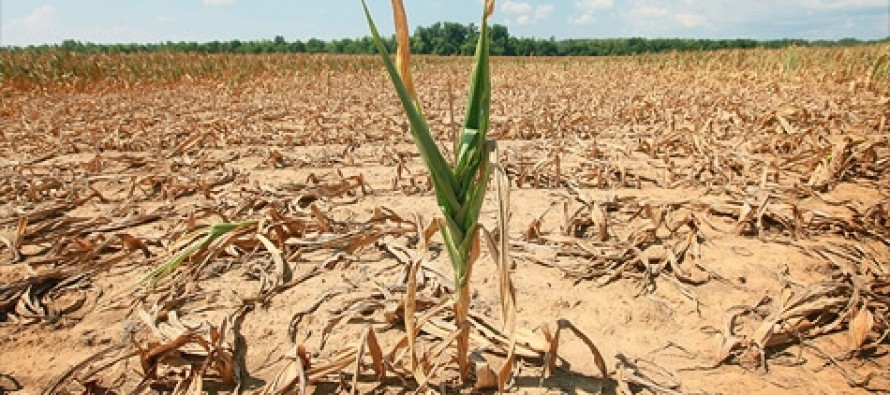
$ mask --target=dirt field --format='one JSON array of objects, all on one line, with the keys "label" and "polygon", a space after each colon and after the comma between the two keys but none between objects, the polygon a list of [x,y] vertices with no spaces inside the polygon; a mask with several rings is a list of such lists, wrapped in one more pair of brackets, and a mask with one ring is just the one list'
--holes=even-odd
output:
[{"label": "dirt field", "polygon": [[[71,76],[3,82],[0,118],[0,393],[200,393],[287,393],[304,373],[314,394],[352,389],[356,358],[364,360],[355,388],[362,393],[404,393],[419,388],[404,359],[390,354],[404,334],[404,304],[411,263],[424,256],[417,227],[434,218],[438,210],[402,114],[378,58],[303,56],[167,56],[83,55],[72,62],[101,64],[93,69],[71,69]],[[492,133],[511,184],[509,229],[521,357],[512,393],[764,393],[803,394],[877,393],[890,391],[890,219],[890,70],[885,47],[732,51],[615,58],[494,59]],[[458,384],[447,338],[455,330],[447,306],[454,279],[437,234],[417,275],[417,317],[433,317],[422,327],[417,354],[431,392],[470,392],[474,386]],[[415,75],[425,112],[446,148],[461,119],[470,59],[419,58]],[[472,277],[475,350],[497,369],[503,361],[498,275],[485,243]],[[186,259],[171,277],[154,284],[141,278],[194,241],[208,224],[253,220]],[[560,332],[556,371],[546,373],[548,341],[558,322],[570,322],[596,345],[609,371],[603,378],[586,343],[568,330]],[[183,73],[138,77],[133,63],[181,60]],[[384,380],[374,375],[370,330],[386,357]],[[489,193],[481,220],[495,232],[496,193]],[[191,65],[216,63],[218,71],[192,75]]]}]

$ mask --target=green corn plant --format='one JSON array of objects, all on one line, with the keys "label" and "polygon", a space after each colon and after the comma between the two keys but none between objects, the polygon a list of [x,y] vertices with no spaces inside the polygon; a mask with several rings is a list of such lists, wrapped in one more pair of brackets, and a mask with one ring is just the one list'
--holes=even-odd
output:
[{"label": "green corn plant", "polygon": [[437,202],[443,216],[438,222],[453,270],[456,293],[454,305],[455,320],[459,331],[457,338],[457,354],[460,376],[465,382],[469,374],[469,333],[468,320],[470,292],[468,284],[473,264],[479,253],[478,220],[491,171],[489,159],[490,147],[486,139],[489,123],[491,91],[489,61],[489,35],[487,21],[494,8],[494,0],[488,0],[484,6],[479,37],[476,48],[463,127],[455,144],[455,157],[453,163],[448,163],[440,151],[433,138],[415,91],[410,71],[410,44],[406,17],[401,0],[392,0],[398,50],[395,63],[391,60],[364,1],[363,6],[371,34],[407,116],[410,126],[410,132],[433,183]]},{"label": "green corn plant", "polygon": [[167,261],[156,267],[140,279],[139,284],[147,281],[154,285],[162,279],[168,276],[188,258],[199,251],[207,248],[220,237],[230,232],[243,227],[248,226],[256,225],[259,221],[251,220],[239,222],[214,224],[197,230],[188,235],[185,239],[194,239],[202,235],[202,237],[194,241],[189,245],[181,250]]}]

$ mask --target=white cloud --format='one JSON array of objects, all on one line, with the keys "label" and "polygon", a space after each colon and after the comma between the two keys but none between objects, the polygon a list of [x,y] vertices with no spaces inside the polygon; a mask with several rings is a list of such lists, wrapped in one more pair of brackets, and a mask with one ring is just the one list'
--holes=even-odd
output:
[{"label": "white cloud", "polygon": [[631,14],[638,17],[645,18],[662,17],[668,13],[668,9],[655,6],[641,5],[636,7],[631,10]]},{"label": "white cloud", "polygon": [[[730,17],[739,20],[743,20],[752,12],[757,12],[759,5],[767,6],[765,2],[753,2],[756,4],[737,4],[728,0],[714,0],[706,2],[691,0],[676,1],[660,0],[634,0],[629,11],[622,14],[625,19],[627,28],[627,35],[650,37],[666,37],[689,36],[691,30],[695,31],[692,35],[700,36],[706,31],[710,32],[714,31],[714,26],[729,26],[733,23],[724,19]],[[776,2],[801,0],[769,0]]]},{"label": "white cloud", "polygon": [[584,25],[592,23],[594,18],[592,13],[587,13],[583,14],[570,16],[567,20],[569,24],[578,25]]},{"label": "white cloud", "polygon": [[48,5],[44,5],[35,9],[31,12],[23,17],[11,20],[7,23],[2,24],[0,31],[1,45],[26,45],[34,43],[51,42],[57,42],[62,40],[63,29],[57,18],[57,13],[54,7]]},{"label": "white cloud", "polygon": [[888,5],[887,0],[802,0],[801,5],[806,8],[819,9],[830,9],[835,10],[840,9],[859,8],[882,7],[887,7]]},{"label": "white cloud", "polygon": [[45,28],[53,24],[56,12],[52,6],[44,5],[39,7],[30,14],[19,20],[12,21],[13,24],[18,23],[29,29],[40,29]]},{"label": "white cloud", "polygon": [[524,2],[508,1],[504,1],[501,6],[501,11],[510,14],[527,14],[532,13],[533,7],[530,3]]},{"label": "white cloud", "polygon": [[567,21],[571,24],[581,25],[592,23],[595,15],[599,11],[611,9],[614,4],[613,0],[581,0],[579,1],[575,1],[574,5],[578,13],[569,17]]},{"label": "white cloud", "polygon": [[235,2],[235,0],[202,0],[204,5],[209,6],[215,6],[226,5],[231,4]]},{"label": "white cloud", "polygon": [[552,14],[554,10],[554,6],[550,4],[541,4],[536,7],[534,15],[534,20],[540,20],[547,19]]},{"label": "white cloud", "polygon": [[549,18],[555,8],[552,4],[542,4],[535,6],[527,2],[507,1],[501,4],[501,11],[512,16],[507,18],[505,21],[506,24],[525,25],[534,24],[542,20]]},{"label": "white cloud", "polygon": [[613,0],[581,0],[575,2],[575,7],[583,10],[596,11],[601,10],[608,9],[612,8],[614,4]]},{"label": "white cloud", "polygon": [[[54,7],[47,5],[42,5],[23,17],[11,20],[2,26],[2,45],[22,46],[58,43],[68,39],[72,39],[83,42],[104,43],[125,43],[134,42],[145,43],[162,41],[158,34],[144,31],[125,25],[80,27],[72,26],[70,21],[63,22],[61,16]],[[159,22],[171,21],[174,19],[162,16],[155,19]],[[175,34],[166,39],[173,40],[178,40]]]},{"label": "white cloud", "polygon": [[684,27],[689,28],[694,28],[707,26],[709,21],[707,17],[703,15],[695,14],[689,14],[681,13],[674,16],[675,21]]}]

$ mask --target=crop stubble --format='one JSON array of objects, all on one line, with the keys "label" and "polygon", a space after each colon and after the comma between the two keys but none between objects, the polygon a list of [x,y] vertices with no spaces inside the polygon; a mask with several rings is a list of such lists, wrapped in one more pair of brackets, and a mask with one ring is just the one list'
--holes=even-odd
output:
[{"label": "crop stubble", "polygon": [[[69,67],[3,54],[5,63],[46,67],[40,72],[6,77],[0,109],[0,384],[5,389],[79,391],[85,388],[212,390],[276,393],[308,382],[323,391],[337,388],[397,392],[403,387],[449,388],[456,376],[444,341],[455,333],[442,298],[453,289],[438,239],[432,238],[425,261],[423,229],[435,212],[428,180],[408,138],[401,112],[375,57],[170,55],[164,63],[150,56],[80,55]],[[496,58],[493,62],[492,134],[501,142],[501,160],[512,184],[510,241],[517,292],[520,366],[513,384],[518,391],[790,392],[794,393],[887,390],[890,277],[888,270],[890,133],[887,47],[730,51],[616,58]],[[419,58],[414,72],[433,132],[452,134],[460,123],[469,59]],[[485,257],[477,265],[471,318],[478,323],[470,343],[497,366],[506,341],[498,326],[496,270]],[[257,219],[216,240],[153,288],[135,281],[196,239],[205,225]],[[420,366],[429,375],[427,384],[414,381],[402,342],[406,292],[415,292]],[[610,375],[605,380],[579,340],[563,340],[559,355],[571,364],[552,371],[554,331],[570,322],[604,354]],[[494,229],[496,205],[489,200],[480,219]]]}]

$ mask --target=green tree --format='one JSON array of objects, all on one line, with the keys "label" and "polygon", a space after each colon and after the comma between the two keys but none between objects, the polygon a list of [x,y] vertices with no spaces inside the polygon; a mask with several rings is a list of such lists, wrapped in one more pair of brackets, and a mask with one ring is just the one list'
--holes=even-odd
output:
[{"label": "green tree", "polygon": [[459,54],[464,55],[473,55],[475,52],[476,44],[478,40],[479,32],[478,28],[475,24],[471,23],[466,27],[466,36],[464,41],[460,47]]},{"label": "green tree", "polygon": [[341,40],[331,40],[324,44],[324,52],[333,53],[343,53],[344,47],[344,42]]},{"label": "green tree", "polygon": [[288,46],[289,53],[290,52],[301,53],[306,51],[306,47],[305,47],[304,43],[299,40],[295,40],[297,41],[291,42]]},{"label": "green tree", "polygon": [[510,45],[510,38],[507,26],[495,24],[490,27],[490,55],[513,55],[515,54]]},{"label": "green tree", "polygon": [[286,52],[288,48],[288,44],[284,37],[280,35],[276,35],[273,40],[273,48],[274,52]]},{"label": "green tree", "polygon": [[308,40],[305,45],[305,51],[311,53],[317,53],[324,52],[325,48],[325,42],[319,39],[313,37]]},{"label": "green tree", "polygon": [[537,41],[535,48],[535,55],[548,56],[554,56],[558,54],[558,48],[556,43],[555,38],[552,37],[548,40],[541,40]]}]

